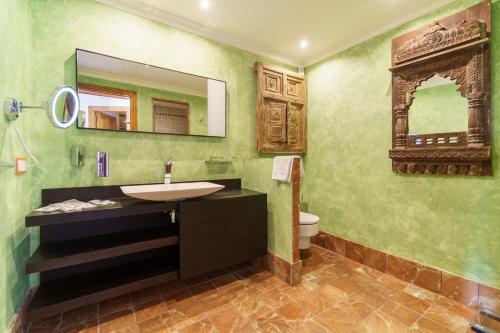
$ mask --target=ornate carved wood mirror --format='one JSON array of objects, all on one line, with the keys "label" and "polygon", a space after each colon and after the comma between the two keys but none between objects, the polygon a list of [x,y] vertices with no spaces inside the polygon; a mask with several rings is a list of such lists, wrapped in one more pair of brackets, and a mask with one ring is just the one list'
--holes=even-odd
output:
[{"label": "ornate carved wood mirror", "polygon": [[394,172],[459,175],[491,175],[491,124],[490,59],[491,5],[490,1],[485,1],[458,13],[393,39],[392,46],[392,148],[389,152]]}]

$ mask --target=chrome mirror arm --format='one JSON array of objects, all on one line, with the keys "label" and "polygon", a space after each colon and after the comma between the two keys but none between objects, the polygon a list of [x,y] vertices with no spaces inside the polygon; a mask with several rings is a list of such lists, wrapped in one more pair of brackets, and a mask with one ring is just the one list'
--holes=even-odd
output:
[{"label": "chrome mirror arm", "polygon": [[48,106],[48,102],[46,101],[42,102],[42,106],[27,106],[23,105],[23,103],[14,98],[9,98],[4,100],[4,115],[7,120],[12,121],[17,119],[23,110],[24,109],[39,109],[47,111]]},{"label": "chrome mirror arm", "polygon": [[[65,129],[73,125],[77,120],[78,115],[80,111],[80,103],[78,94],[71,86],[59,86],[54,92],[49,102],[43,102],[41,106],[24,106],[21,102],[14,98],[7,99],[4,101],[3,110],[5,118],[9,121],[14,121],[19,117],[23,109],[39,109],[46,110],[54,126]],[[64,92],[73,98],[73,106],[70,114],[71,116],[68,121],[58,119],[57,112],[57,103],[59,99],[64,96]]]}]

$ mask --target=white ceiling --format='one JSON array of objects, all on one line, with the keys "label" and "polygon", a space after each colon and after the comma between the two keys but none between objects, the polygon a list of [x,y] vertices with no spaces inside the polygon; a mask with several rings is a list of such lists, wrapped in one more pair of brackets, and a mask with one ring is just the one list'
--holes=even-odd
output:
[{"label": "white ceiling", "polygon": [[[259,54],[267,56],[290,64],[307,66],[420,16],[455,0],[270,0],[210,0],[209,10],[203,10],[200,5],[200,0],[95,0],[131,13],[151,19]],[[309,40],[309,48],[300,49],[299,44],[302,39]]]}]

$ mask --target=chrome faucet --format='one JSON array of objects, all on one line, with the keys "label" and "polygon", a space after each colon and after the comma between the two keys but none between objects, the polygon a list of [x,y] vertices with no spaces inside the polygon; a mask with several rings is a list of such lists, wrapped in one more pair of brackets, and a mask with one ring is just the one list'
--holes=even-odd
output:
[{"label": "chrome faucet", "polygon": [[165,168],[164,183],[166,184],[170,184],[171,182],[172,160],[171,156],[167,161],[164,162]]}]

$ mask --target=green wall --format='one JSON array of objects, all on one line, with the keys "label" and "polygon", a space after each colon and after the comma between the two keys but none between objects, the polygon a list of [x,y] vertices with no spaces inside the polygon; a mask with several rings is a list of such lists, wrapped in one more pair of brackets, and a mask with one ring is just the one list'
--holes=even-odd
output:
[{"label": "green wall", "polygon": [[[391,38],[453,13],[479,1],[461,0],[432,13],[342,52],[306,69],[309,84],[308,127],[309,133],[304,194],[309,206],[309,211],[320,216],[320,225],[323,230],[389,253],[442,269],[496,287],[500,287],[500,169],[498,165],[498,150],[500,146],[500,118],[494,116],[493,177],[455,177],[423,175],[400,175],[392,173],[388,150],[391,146],[391,98],[390,93],[391,75],[389,71],[391,56]],[[500,41],[500,1],[493,1],[493,38],[492,42],[493,86],[493,113],[500,112]]]},{"label": "green wall", "polygon": [[189,105],[189,117],[190,133],[197,135],[208,135],[208,105],[207,97],[198,96],[141,86],[80,75],[79,82],[124,89],[137,92],[137,105],[138,131],[152,132],[153,104],[153,98],[171,100],[188,103]]},{"label": "green wall", "polygon": [[292,253],[292,193],[290,184],[271,180],[273,158],[251,158],[243,162],[241,175],[242,177],[242,187],[267,193],[268,199],[268,250],[273,253],[277,254],[284,259],[290,262],[293,262]]},{"label": "green wall", "polygon": [[437,86],[424,89],[419,89],[413,94],[414,99],[410,108],[408,116],[409,132],[412,133],[423,134],[453,132],[462,132],[468,130],[468,100],[457,91],[458,86],[455,84],[444,84],[446,85]]},{"label": "green wall", "polygon": [[[26,258],[29,254],[30,244],[29,232],[24,226],[24,214],[31,209],[31,174],[15,177],[13,169],[4,170],[0,167],[0,331],[3,332],[12,317],[15,307],[22,301],[29,284],[29,279],[24,273],[24,265]],[[0,57],[0,95],[2,103],[5,97],[15,97],[29,104],[35,102],[30,97],[30,81],[31,77],[28,67],[31,52],[29,14],[26,2],[15,0],[0,0],[0,44],[2,48],[2,53]],[[25,155],[18,141],[13,126],[8,126],[2,113],[0,117],[0,159],[13,164],[14,156],[21,156]],[[16,125],[26,140],[31,140],[31,121],[25,117],[17,120]],[[38,111],[27,111],[26,114],[33,113]]]},{"label": "green wall", "polygon": [[[75,84],[75,47],[227,81],[227,138],[207,138],[163,135],[121,133],[74,129],[63,130],[52,127],[43,111],[25,111],[16,124],[43,165],[24,176],[15,176],[12,169],[0,172],[1,191],[0,210],[2,227],[0,233],[0,332],[6,327],[29,285],[29,280],[24,274],[24,262],[37,245],[37,231],[33,230],[31,237],[24,225],[24,215],[40,204],[40,189],[45,188],[163,181],[163,160],[173,156],[173,181],[241,177],[245,187],[269,193],[269,249],[291,262],[291,186],[270,181],[272,157],[255,154],[255,75],[252,64],[257,61],[273,62],[268,59],[86,0],[1,0],[0,45],[8,45],[0,63],[0,97],[15,96],[27,104],[36,104],[46,99],[60,83]],[[392,174],[387,152],[391,145],[390,52],[390,41],[392,37],[477,2],[470,0],[461,0],[447,7],[359,45],[308,68],[309,84],[309,145],[303,191],[311,212],[320,216],[322,229],[384,251],[500,287],[500,229],[497,224],[500,219],[498,167],[498,148],[494,149],[495,177],[467,177],[409,176]],[[15,137],[13,126],[0,117],[0,159],[11,161],[16,156],[25,156]],[[493,112],[500,104],[498,40],[500,26],[496,25],[493,37]],[[110,178],[96,178],[94,153],[102,150],[110,152]],[[81,169],[70,166],[69,153],[74,143],[86,146],[86,166]],[[204,162],[210,155],[234,157],[234,163],[210,166]],[[494,2],[494,21],[499,19],[499,0]],[[499,147],[500,140],[496,134],[494,147]]]},{"label": "green wall", "polygon": [[[28,104],[37,104],[48,98],[56,87],[63,83],[75,85],[75,49],[79,48],[226,81],[227,85],[227,138],[216,138],[164,135],[120,133],[72,128],[65,130],[54,128],[43,111],[26,111],[16,123],[43,167],[30,170],[27,176],[15,176],[12,170],[0,172],[1,190],[0,213],[2,217],[0,262],[2,283],[0,291],[0,332],[6,328],[29,285],[29,280],[24,274],[24,265],[29,255],[37,247],[38,231],[32,229],[31,244],[28,230],[24,226],[24,216],[40,205],[40,189],[45,188],[154,182],[163,182],[163,161],[173,156],[173,181],[243,177],[247,188],[268,192],[269,216],[269,249],[285,259],[291,260],[291,189],[289,184],[270,185],[272,156],[258,156],[255,151],[255,118],[256,84],[253,66],[256,61],[274,62],[268,59],[87,0],[0,0],[1,6],[0,45],[12,45],[8,54],[2,54],[1,69],[0,97],[15,96]],[[12,161],[15,155],[25,156],[14,137],[13,126],[0,117],[1,158]],[[96,178],[94,155],[98,151],[108,151],[110,155],[110,178]],[[81,143],[86,149],[86,165],[81,168],[71,167],[69,157],[71,146]],[[207,165],[204,161],[212,156],[234,157],[233,164]],[[282,197],[290,197],[289,201],[282,202]]]}]

